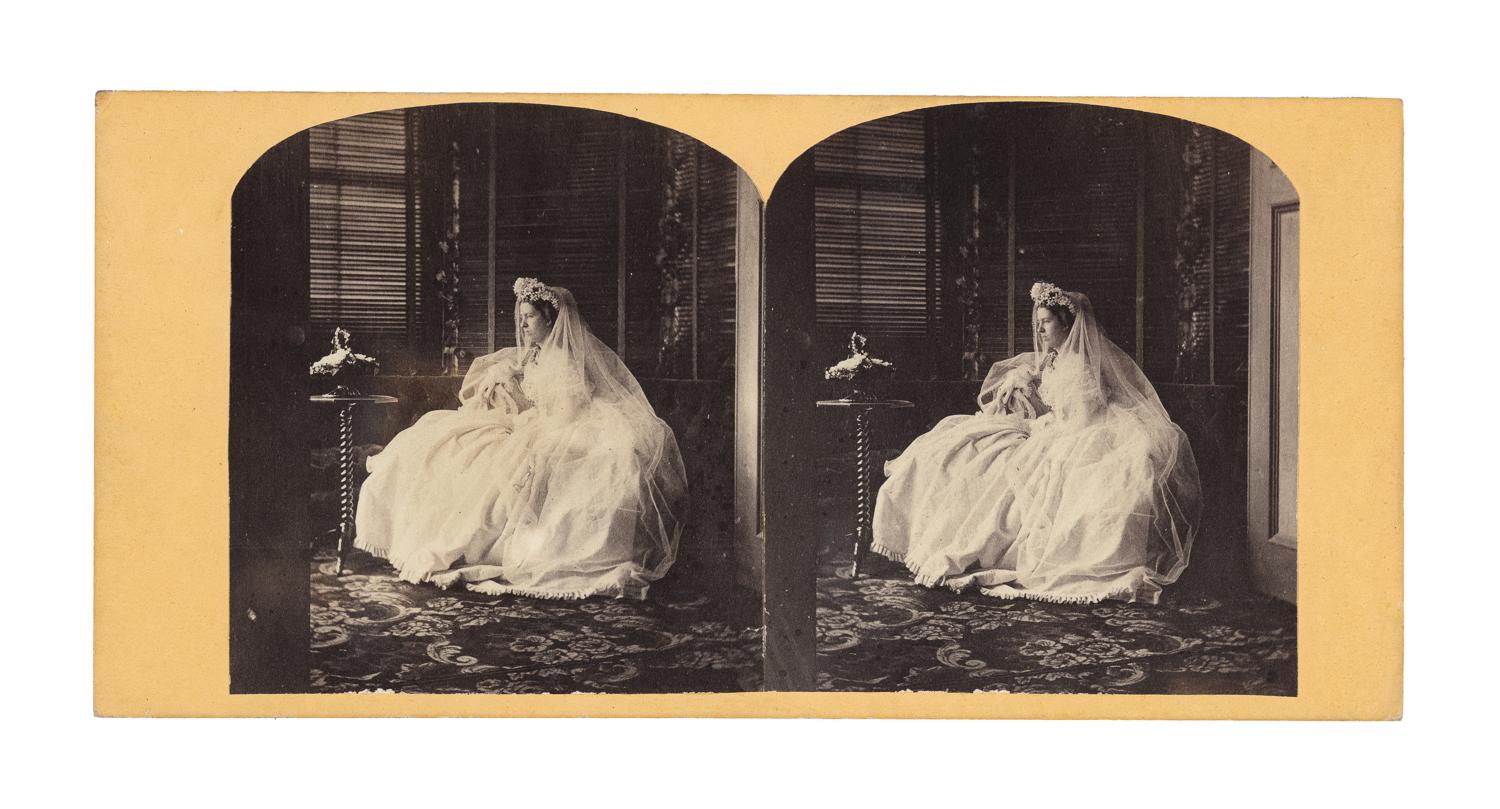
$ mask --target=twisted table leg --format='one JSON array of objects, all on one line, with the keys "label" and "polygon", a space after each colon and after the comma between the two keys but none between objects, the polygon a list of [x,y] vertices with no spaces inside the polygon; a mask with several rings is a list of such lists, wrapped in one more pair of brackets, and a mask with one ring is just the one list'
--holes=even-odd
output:
[{"label": "twisted table leg", "polygon": [[354,527],[353,516],[353,413],[356,403],[348,402],[340,405],[339,416],[339,463],[340,485],[340,521],[337,551],[337,559],[334,566],[334,575],[342,575],[348,548],[352,541]]},{"label": "twisted table leg", "polygon": [[869,471],[871,438],[870,431],[870,410],[857,409],[855,422],[856,438],[856,467],[855,471],[856,521],[855,543],[850,578],[858,578],[863,566],[863,560],[872,538],[872,527],[870,477]]}]

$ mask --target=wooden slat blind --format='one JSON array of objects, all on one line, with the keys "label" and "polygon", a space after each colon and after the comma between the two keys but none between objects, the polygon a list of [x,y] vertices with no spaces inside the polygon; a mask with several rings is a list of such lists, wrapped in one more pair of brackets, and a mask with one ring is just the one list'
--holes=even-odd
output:
[{"label": "wooden slat blind", "polygon": [[1222,132],[1184,123],[1180,125],[1182,143],[1181,164],[1182,221],[1177,239],[1178,256],[1176,318],[1179,326],[1172,377],[1178,382],[1241,385],[1247,384],[1249,303],[1248,274],[1249,212],[1249,144]]},{"label": "wooden slat blind", "polygon": [[730,160],[699,143],[700,154],[698,251],[699,269],[698,293],[699,297],[698,327],[699,331],[699,378],[731,378],[734,365],[734,343],[736,299],[737,169]]},{"label": "wooden slat blind", "polygon": [[[613,115],[564,108],[528,107],[507,109],[495,116],[478,109],[454,127],[461,135],[462,286],[460,344],[468,360],[489,348],[489,259],[490,173],[488,140],[473,134],[494,125],[495,348],[514,344],[511,286],[517,276],[533,276],[574,291],[584,319],[597,336],[635,362],[638,372],[692,377],[696,344],[699,376],[721,376],[732,369],[734,317],[735,168],[732,162],[691,138]],[[696,216],[696,242],[676,259],[671,273],[679,288],[665,326],[677,330],[680,344],[670,368],[654,368],[663,320],[650,313],[660,305],[661,289],[653,279],[663,237],[659,222],[668,186],[674,190],[686,217]],[[618,346],[621,294],[625,294],[626,346]],[[627,271],[626,289],[619,285],[622,258]]]},{"label": "wooden slat blind", "polygon": [[876,334],[918,336],[930,334],[941,315],[940,277],[935,248],[937,221],[935,196],[929,193],[926,115],[920,111],[893,116],[845,130],[815,146],[814,161],[817,178],[815,209],[816,310],[818,326],[842,329],[862,329]]},{"label": "wooden slat blind", "polygon": [[1143,329],[1145,341],[1145,356],[1141,367],[1154,382],[1172,381],[1177,357],[1179,289],[1176,268],[1187,208],[1182,190],[1185,127],[1180,119],[1148,114],[1145,118],[1146,223],[1147,237],[1145,262],[1146,290]]},{"label": "wooden slat blind", "polygon": [[1130,111],[1072,105],[1044,105],[1021,110],[1016,128],[1017,150],[1015,230],[1016,242],[1016,349],[1022,351],[1031,349],[1032,305],[1028,292],[1033,281],[1044,280],[1088,294],[1106,334],[1127,350],[1133,349],[1135,322],[1135,267],[1139,132]]},{"label": "wooden slat blind", "polygon": [[421,201],[409,179],[409,165],[417,145],[404,109],[358,116],[314,127],[309,132],[310,323],[314,348],[323,349],[323,340],[337,325],[352,331],[356,349],[376,354],[407,347],[414,336],[416,308],[420,302],[416,279],[417,237],[420,227]]},{"label": "wooden slat blind", "polygon": [[[581,316],[597,336],[612,347],[616,340],[619,126],[616,116],[557,108],[534,107],[496,115],[496,285],[494,346],[498,348],[514,344],[512,283],[518,276],[536,276],[548,283],[570,289],[578,300]],[[489,344],[488,255],[487,235],[488,200],[486,156],[476,162],[472,192],[463,194],[465,234],[476,240],[474,248],[464,250],[466,283],[460,339],[464,352],[471,357],[484,353]]]},{"label": "wooden slat blind", "polygon": [[[421,310],[421,280],[429,283],[450,254],[440,248],[457,218],[459,371],[477,356],[514,343],[512,283],[519,276],[533,276],[574,291],[583,318],[598,337],[637,363],[638,372],[721,379],[733,370],[737,169],[730,160],[688,137],[612,114],[540,106],[457,105],[440,110],[426,109],[409,123],[403,110],[360,116],[316,128],[312,139],[313,325],[321,332],[340,324],[353,331],[360,347],[378,355],[400,350],[413,368],[438,354],[431,330],[436,314]],[[692,218],[692,249],[673,258],[672,276],[680,286],[674,310],[664,311],[660,262],[666,240],[662,220],[670,189]],[[664,327],[679,331],[681,345],[666,368],[656,365]],[[432,198],[424,251],[421,196]],[[623,308],[627,346],[617,346]],[[418,130],[427,134],[426,152],[418,152]]]},{"label": "wooden slat blind", "polygon": [[673,374],[695,378],[725,378],[732,375],[734,353],[737,210],[736,188],[737,170],[732,161],[688,136],[672,133],[667,136],[667,182],[672,185],[687,245],[673,258],[670,275],[676,285],[670,325],[677,337]]},{"label": "wooden slat blind", "polygon": [[[1089,294],[1105,332],[1160,380],[1243,385],[1248,317],[1247,145],[1229,135],[1173,119],[1108,108],[1066,104],[1018,103],[930,113],[927,175],[923,177],[918,113],[872,122],[839,134],[815,148],[816,198],[817,317],[819,324],[922,339],[936,348],[927,357],[910,348],[909,374],[961,375],[961,340],[974,340],[978,369],[1008,354],[1031,349],[1032,306],[1027,292],[1034,281],[1045,280]],[[923,275],[923,236],[940,238],[943,266]],[[923,220],[934,212],[947,215],[936,228]],[[944,278],[961,276],[964,283],[943,289]]]},{"label": "wooden slat blind", "polygon": [[1195,202],[1190,213],[1192,226],[1185,241],[1189,248],[1185,253],[1186,260],[1180,282],[1186,287],[1179,295],[1180,318],[1179,355],[1174,382],[1209,383],[1212,377],[1209,361],[1212,338],[1211,308],[1214,248],[1212,242],[1216,228],[1214,181],[1214,130],[1189,125],[1184,148],[1184,193]]},{"label": "wooden slat blind", "polygon": [[1214,383],[1244,386],[1248,384],[1249,310],[1249,144],[1226,133],[1216,132],[1214,140],[1215,202],[1214,274]]}]

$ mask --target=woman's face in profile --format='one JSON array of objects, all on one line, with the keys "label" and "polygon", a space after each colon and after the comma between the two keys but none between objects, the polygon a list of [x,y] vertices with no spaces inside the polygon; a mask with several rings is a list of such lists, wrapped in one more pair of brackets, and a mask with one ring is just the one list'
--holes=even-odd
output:
[{"label": "woman's face in profile", "polygon": [[520,321],[522,342],[528,346],[539,345],[550,332],[552,325],[542,310],[529,302],[521,302],[518,306],[517,310]]},{"label": "woman's face in profile", "polygon": [[1037,307],[1034,312],[1034,326],[1037,332],[1040,344],[1045,349],[1059,349],[1069,333],[1069,327],[1065,326],[1060,319],[1045,307]]}]

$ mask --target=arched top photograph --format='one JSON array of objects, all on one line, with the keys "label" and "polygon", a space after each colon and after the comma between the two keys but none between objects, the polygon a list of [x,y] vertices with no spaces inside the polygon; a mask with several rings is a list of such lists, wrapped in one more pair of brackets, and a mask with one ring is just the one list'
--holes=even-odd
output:
[{"label": "arched top photograph", "polygon": [[[1390,718],[1401,711],[1401,283],[1405,125],[1401,99],[402,93],[125,92],[96,95],[97,409],[97,601],[143,608],[96,611],[96,710],[103,714],[584,714],[815,716]],[[162,673],[188,658],[221,675],[161,692]],[[1334,691],[1326,672],[1359,670]],[[168,364],[188,340],[194,364]]]},{"label": "arched top photograph", "polygon": [[[736,392],[756,384],[753,334],[737,330],[743,304],[758,301],[761,200],[739,166],[694,138],[635,118],[601,111],[539,104],[463,103],[373,111],[312,126],[265,152],[239,182],[232,205],[231,544],[236,552],[233,690],[341,693],[376,688],[426,693],[743,691],[759,688],[760,555],[753,479],[735,471],[756,464],[756,402]],[[271,610],[249,581],[305,581],[305,613]],[[268,636],[256,614],[280,616],[279,636]]]},{"label": "arched top photograph", "polygon": [[582,316],[643,377],[725,378],[732,372],[733,278],[740,198],[756,194],[730,159],[688,135],[632,117],[581,108],[533,104],[445,104],[366,113],[313,126],[267,151],[240,183],[242,189],[269,168],[297,171],[305,185],[310,260],[309,325],[320,348],[335,325],[344,324],[364,347],[381,350],[386,374],[458,373],[469,360],[512,341],[501,310],[506,284],[529,272],[574,289],[599,288],[599,293],[579,295]]},{"label": "arched top photograph", "polygon": [[[767,492],[768,555],[796,555],[796,586],[781,590],[788,626],[770,635],[800,667],[803,686],[831,690],[1001,690],[1102,693],[1175,693],[1199,690],[1295,695],[1299,198],[1274,161],[1235,135],[1190,120],[1103,105],[1059,102],[986,102],[943,105],[903,112],[845,128],[810,148],[782,175],[767,204],[767,307],[784,329],[767,331],[766,399],[780,404],[766,422],[767,459],[794,458]],[[1180,669],[1181,660],[1158,660],[1121,618],[1142,604],[1182,649],[1213,642],[1197,617],[1204,611],[1245,640],[1255,677],[1234,666]],[[855,617],[913,609],[955,617],[917,635]],[[1105,642],[1075,649],[1046,625],[1056,619]],[[1003,602],[1022,622],[997,638],[986,609]],[[839,509],[841,489],[854,493],[854,509]]]}]

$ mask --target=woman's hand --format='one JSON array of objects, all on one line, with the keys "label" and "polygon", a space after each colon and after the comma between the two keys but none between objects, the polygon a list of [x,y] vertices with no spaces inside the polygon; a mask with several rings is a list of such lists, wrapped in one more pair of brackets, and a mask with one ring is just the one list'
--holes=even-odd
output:
[{"label": "woman's hand", "polygon": [[1007,395],[1016,391],[1025,391],[1032,387],[1038,382],[1039,378],[1028,366],[1019,366],[1006,373],[1001,383],[1001,391]]},{"label": "woman's hand", "polygon": [[1037,377],[1028,367],[1019,366],[1006,372],[992,393],[991,397],[982,403],[981,412],[987,414],[1011,414],[1031,418],[1035,416],[1035,407],[1031,404]]}]

